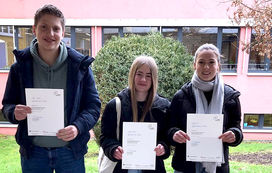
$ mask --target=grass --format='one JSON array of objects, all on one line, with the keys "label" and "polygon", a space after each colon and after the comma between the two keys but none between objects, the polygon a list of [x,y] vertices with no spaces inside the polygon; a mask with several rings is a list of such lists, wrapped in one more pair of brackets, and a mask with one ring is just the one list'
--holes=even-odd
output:
[{"label": "grass", "polygon": [[[21,173],[20,163],[19,148],[14,139],[14,136],[10,136],[0,135],[0,173]],[[272,143],[258,142],[250,142],[244,141],[242,144],[236,147],[230,147],[230,154],[248,153],[267,152],[272,152]],[[259,165],[241,162],[231,161],[230,164],[230,169],[232,173],[241,173],[239,172],[248,173],[268,173],[272,172],[272,165]],[[88,144],[89,149],[87,154],[85,156],[86,173],[97,173],[97,159],[99,148],[95,141],[90,141]],[[171,156],[165,161],[165,165],[168,173],[172,173],[173,169],[171,167]]]},{"label": "grass", "polygon": [[255,141],[243,141],[242,145],[240,145],[236,147],[230,147],[230,150],[229,150],[231,154],[234,153],[250,153],[263,152],[261,151],[266,152],[272,152],[272,143],[267,143]]}]

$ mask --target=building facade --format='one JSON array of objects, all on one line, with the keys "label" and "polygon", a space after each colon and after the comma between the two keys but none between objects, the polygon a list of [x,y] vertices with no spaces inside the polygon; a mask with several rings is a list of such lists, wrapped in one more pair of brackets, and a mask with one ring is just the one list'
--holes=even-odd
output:
[{"label": "building facade", "polygon": [[[34,37],[32,33],[33,18],[36,10],[47,3],[53,4],[62,10],[66,19],[65,36],[63,40],[67,45],[76,49],[82,53],[87,55],[94,56],[113,35],[117,35],[121,36],[132,34],[137,34],[144,35],[150,32],[160,32],[166,37],[171,37],[183,43],[192,55],[199,46],[204,43],[213,43],[219,48],[224,57],[222,59],[222,70],[225,83],[229,84],[241,92],[241,102],[243,118],[241,124],[246,138],[250,139],[265,139],[272,140],[272,96],[272,91],[269,86],[272,86],[272,65],[270,61],[267,57],[258,55],[258,52],[252,52],[248,53],[243,50],[243,43],[248,43],[254,40],[254,30],[242,24],[240,25],[235,24],[229,19],[233,11],[227,10],[231,3],[218,0],[195,0],[191,1],[179,0],[171,0],[167,1],[161,0],[83,0],[74,1],[54,0],[47,1],[19,0],[5,1],[1,0],[3,5],[0,6],[0,99],[2,100],[9,69],[15,60],[11,50],[16,49],[22,49],[28,46]],[[11,126],[0,116],[0,127]],[[0,109],[3,107],[0,103]]]}]

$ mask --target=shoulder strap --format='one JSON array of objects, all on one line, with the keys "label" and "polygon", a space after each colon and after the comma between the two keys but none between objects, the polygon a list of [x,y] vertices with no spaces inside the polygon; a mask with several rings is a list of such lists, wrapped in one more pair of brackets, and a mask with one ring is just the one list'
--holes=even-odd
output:
[{"label": "shoulder strap", "polygon": [[121,102],[119,97],[115,97],[116,105],[117,119],[117,128],[116,131],[118,141],[119,139],[119,131],[120,127],[119,129],[120,124],[121,110]]}]

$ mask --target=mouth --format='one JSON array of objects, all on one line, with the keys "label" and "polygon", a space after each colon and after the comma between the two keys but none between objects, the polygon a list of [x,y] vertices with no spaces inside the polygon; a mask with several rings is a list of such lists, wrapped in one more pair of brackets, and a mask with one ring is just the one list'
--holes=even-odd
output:
[{"label": "mouth", "polygon": [[47,43],[51,43],[56,41],[52,39],[47,39],[49,38],[43,40],[46,41]]},{"label": "mouth", "polygon": [[202,75],[210,75],[212,73],[208,72],[202,72]]},{"label": "mouth", "polygon": [[146,84],[139,83],[138,85],[144,87],[148,85]]}]

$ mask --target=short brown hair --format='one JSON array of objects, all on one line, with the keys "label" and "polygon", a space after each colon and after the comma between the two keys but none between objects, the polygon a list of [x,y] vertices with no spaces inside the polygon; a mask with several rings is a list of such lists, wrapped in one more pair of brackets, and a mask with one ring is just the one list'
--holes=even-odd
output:
[{"label": "short brown hair", "polygon": [[46,14],[52,15],[57,17],[61,18],[61,23],[63,30],[65,26],[65,19],[63,13],[56,7],[54,5],[48,4],[49,5],[44,5],[43,7],[38,9],[35,14],[34,19],[34,26],[38,26],[37,25],[39,21],[42,17],[43,16]]}]

